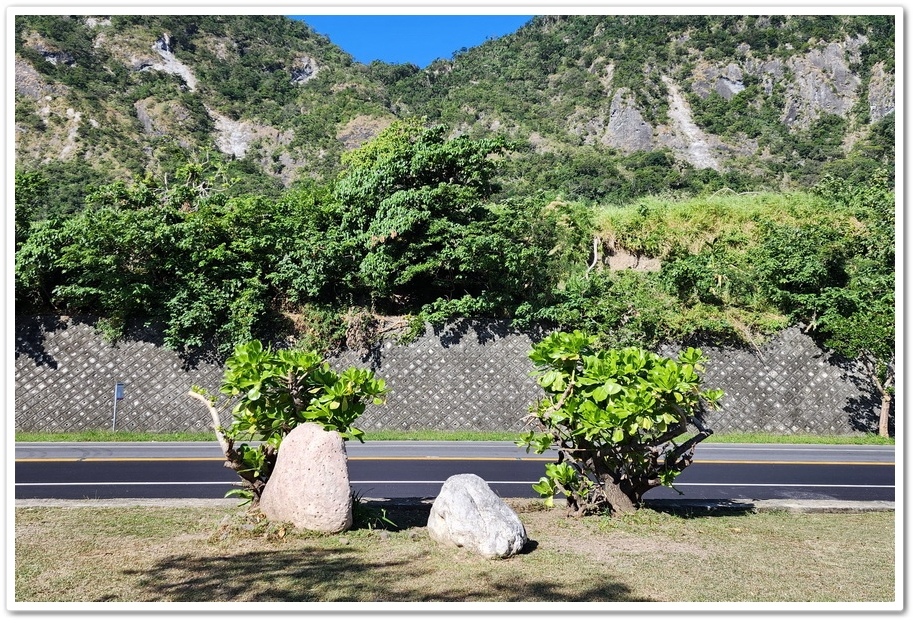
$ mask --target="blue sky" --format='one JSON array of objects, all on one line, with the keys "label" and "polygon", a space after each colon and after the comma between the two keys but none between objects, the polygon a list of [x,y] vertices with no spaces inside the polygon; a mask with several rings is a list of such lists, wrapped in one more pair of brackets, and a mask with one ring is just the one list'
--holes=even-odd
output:
[{"label": "blue sky", "polygon": [[296,15],[290,17],[304,21],[316,31],[329,37],[332,42],[353,56],[357,62],[367,64],[376,59],[390,63],[414,63],[422,69],[438,58],[450,59],[453,53],[463,47],[471,48],[484,42],[490,37],[496,38],[515,31],[533,16],[507,15],[331,15],[306,16]]}]

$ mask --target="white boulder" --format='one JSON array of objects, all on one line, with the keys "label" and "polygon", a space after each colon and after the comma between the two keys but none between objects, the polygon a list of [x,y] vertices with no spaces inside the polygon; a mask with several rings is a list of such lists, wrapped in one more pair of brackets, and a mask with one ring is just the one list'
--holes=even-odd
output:
[{"label": "white boulder", "polygon": [[430,538],[442,544],[468,548],[486,558],[505,558],[520,552],[528,540],[524,526],[516,513],[497,496],[483,479],[474,474],[458,474],[447,479],[432,506],[427,526]]}]

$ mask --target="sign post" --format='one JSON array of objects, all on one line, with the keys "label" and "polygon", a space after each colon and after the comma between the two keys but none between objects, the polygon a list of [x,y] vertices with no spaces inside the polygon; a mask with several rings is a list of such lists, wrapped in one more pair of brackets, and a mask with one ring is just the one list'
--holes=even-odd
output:
[{"label": "sign post", "polygon": [[117,405],[119,400],[123,399],[124,395],[124,383],[115,383],[114,394],[114,400],[112,426],[112,432],[114,432],[116,427]]}]

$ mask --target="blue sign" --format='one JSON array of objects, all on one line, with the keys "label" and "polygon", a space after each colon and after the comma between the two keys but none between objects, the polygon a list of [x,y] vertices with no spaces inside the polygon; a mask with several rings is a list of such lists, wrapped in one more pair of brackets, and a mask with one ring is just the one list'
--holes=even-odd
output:
[{"label": "blue sign", "polygon": [[124,383],[116,383],[115,388],[115,400],[119,400],[123,399],[124,395]]}]

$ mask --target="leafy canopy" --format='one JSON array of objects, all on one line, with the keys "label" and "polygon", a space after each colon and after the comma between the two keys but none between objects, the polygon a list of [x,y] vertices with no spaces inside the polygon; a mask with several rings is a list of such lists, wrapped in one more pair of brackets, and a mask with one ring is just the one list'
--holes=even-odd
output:
[{"label": "leafy canopy", "polygon": [[[547,465],[546,474],[533,488],[551,505],[556,494],[564,495],[572,512],[580,514],[605,509],[615,512],[625,512],[638,507],[645,492],[659,485],[672,486],[675,478],[691,462],[694,446],[712,433],[702,422],[704,408],[716,408],[723,394],[721,390],[702,390],[700,374],[705,360],[700,349],[688,348],[673,360],[636,347],[603,350],[595,347],[598,337],[576,330],[569,333],[554,333],[535,345],[529,356],[535,365],[538,383],[548,395],[532,407],[532,419],[538,429],[522,435],[519,444],[540,454],[553,447],[560,453],[557,463]],[[698,434],[678,444],[677,438],[688,431],[688,426],[696,427]]]},{"label": "leafy canopy", "polygon": [[[369,400],[380,405],[387,390],[383,379],[376,378],[373,371],[351,367],[338,374],[317,352],[288,349],[275,350],[257,340],[238,345],[227,360],[220,392],[234,402],[232,425],[217,431],[228,445],[227,457],[247,484],[246,488],[230,492],[251,499],[257,499],[270,477],[283,439],[297,426],[304,423],[314,423],[329,431],[338,431],[344,439],[354,438],[362,441],[363,432],[352,424],[364,411]],[[243,441],[236,450],[235,443],[240,440],[262,442],[253,446]],[[198,394],[205,395],[201,389],[194,388]]]},{"label": "leafy canopy", "polygon": [[453,289],[467,272],[454,250],[455,245],[467,235],[469,226],[487,217],[482,203],[496,190],[493,180],[497,165],[492,158],[507,147],[500,138],[474,140],[464,136],[447,139],[445,126],[425,127],[421,118],[393,123],[375,139],[341,158],[347,168],[337,182],[334,195],[340,206],[341,229],[353,239],[361,259],[357,270],[362,284],[373,300],[412,297],[420,304],[431,301]]}]

